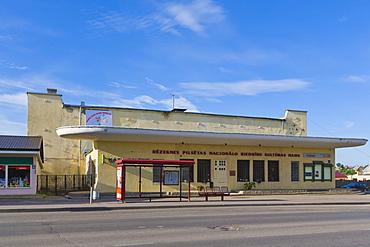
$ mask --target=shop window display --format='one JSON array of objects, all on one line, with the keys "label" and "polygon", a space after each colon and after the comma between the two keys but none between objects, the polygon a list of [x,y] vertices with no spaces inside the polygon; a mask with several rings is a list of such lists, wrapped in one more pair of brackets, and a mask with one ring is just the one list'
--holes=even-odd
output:
[{"label": "shop window display", "polygon": [[0,166],[0,188],[5,188],[6,186],[6,179],[5,174],[6,176],[5,171],[5,166]]},{"label": "shop window display", "polygon": [[30,166],[0,166],[0,188],[26,188],[30,187]]}]

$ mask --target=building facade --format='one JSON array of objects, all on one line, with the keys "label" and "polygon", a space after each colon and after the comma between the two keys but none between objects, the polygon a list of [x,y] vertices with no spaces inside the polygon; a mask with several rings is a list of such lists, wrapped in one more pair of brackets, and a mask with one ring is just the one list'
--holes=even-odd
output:
[{"label": "building facade", "polygon": [[[257,183],[256,189],[323,189],[335,187],[334,169],[336,148],[352,147],[366,144],[366,139],[313,137],[307,136],[307,112],[287,110],[283,118],[246,117],[186,112],[183,108],[166,111],[105,107],[88,106],[83,103],[76,105],[63,104],[61,95],[54,93],[28,93],[28,135],[38,134],[44,136],[45,160],[44,174],[76,174],[92,173],[97,175],[95,190],[102,192],[115,192],[116,159],[194,160],[195,164],[181,173],[180,181],[190,181],[193,189],[200,185],[206,185],[211,182],[215,185],[226,185],[232,190],[242,190],[246,182],[253,181]],[[157,167],[152,167],[142,171],[140,183],[149,191],[157,189],[159,174],[162,170]],[[130,174],[132,182],[132,191],[135,191],[137,170],[131,170]],[[176,186],[165,186],[166,191],[176,191]]]},{"label": "building facade", "polygon": [[43,167],[43,153],[42,136],[10,136],[0,135],[0,195],[23,195],[36,194],[37,190],[37,177]]}]

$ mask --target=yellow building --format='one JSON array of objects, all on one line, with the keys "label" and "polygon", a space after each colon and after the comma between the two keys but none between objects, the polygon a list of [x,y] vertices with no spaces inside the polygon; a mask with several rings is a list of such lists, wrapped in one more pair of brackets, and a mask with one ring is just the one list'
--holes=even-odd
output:
[{"label": "yellow building", "polygon": [[[227,185],[230,190],[244,189],[244,183],[248,181],[257,181],[257,189],[326,189],[335,187],[334,169],[336,148],[360,146],[366,144],[367,139],[314,137],[307,136],[307,112],[301,111],[287,110],[282,118],[247,117],[186,112],[183,108],[170,111],[149,110],[108,107],[87,106],[83,102],[79,105],[63,104],[62,95],[56,94],[56,90],[51,90],[47,93],[28,93],[28,135],[42,135],[44,139],[45,161],[43,174],[73,174],[96,173],[97,179],[94,189],[101,192],[115,192],[116,160],[121,159],[193,160],[196,164],[188,171],[184,172],[181,181],[190,179],[193,190],[198,185],[207,185],[210,181],[217,185]],[[145,170],[142,175],[142,182],[149,191],[156,188],[158,184],[158,170],[156,166]],[[167,186],[166,191],[176,190],[175,187]],[[135,176],[135,170],[130,175]]]}]

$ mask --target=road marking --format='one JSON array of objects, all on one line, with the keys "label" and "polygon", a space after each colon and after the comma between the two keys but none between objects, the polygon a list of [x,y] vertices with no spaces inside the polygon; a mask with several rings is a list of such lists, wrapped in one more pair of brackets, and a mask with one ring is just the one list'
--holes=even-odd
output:
[{"label": "road marking", "polygon": [[115,247],[120,247],[131,246],[146,245],[152,245],[155,243],[151,242],[149,243],[137,243],[127,244],[119,245],[115,245]]}]

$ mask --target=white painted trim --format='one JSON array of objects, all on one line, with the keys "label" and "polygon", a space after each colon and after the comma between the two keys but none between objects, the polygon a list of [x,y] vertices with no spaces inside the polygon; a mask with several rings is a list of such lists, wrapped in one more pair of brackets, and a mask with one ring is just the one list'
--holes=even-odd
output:
[{"label": "white painted trim", "polygon": [[37,151],[0,151],[0,154],[25,154],[29,155],[30,154],[35,155],[39,155],[39,152]]},{"label": "white painted trim", "polygon": [[259,146],[297,147],[314,148],[336,148],[362,146],[366,144],[367,139],[347,138],[314,137],[302,136],[275,135],[263,134],[240,133],[222,132],[187,131],[175,130],[148,129],[136,128],[116,127],[96,126],[68,126],[57,128],[56,132],[61,137],[69,139],[100,141],[148,142],[163,143],[205,144]]}]

